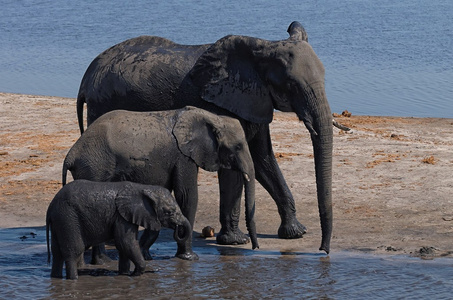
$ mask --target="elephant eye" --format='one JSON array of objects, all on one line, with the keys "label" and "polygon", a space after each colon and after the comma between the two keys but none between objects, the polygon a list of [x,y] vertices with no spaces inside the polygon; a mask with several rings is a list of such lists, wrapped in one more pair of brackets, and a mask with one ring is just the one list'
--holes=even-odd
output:
[{"label": "elephant eye", "polygon": [[243,145],[239,144],[238,145],[237,144],[235,148],[237,152],[243,151],[242,150],[242,146]]},{"label": "elephant eye", "polygon": [[164,210],[164,214],[167,216],[170,216],[174,214],[174,212],[170,210],[166,210],[165,212]]}]

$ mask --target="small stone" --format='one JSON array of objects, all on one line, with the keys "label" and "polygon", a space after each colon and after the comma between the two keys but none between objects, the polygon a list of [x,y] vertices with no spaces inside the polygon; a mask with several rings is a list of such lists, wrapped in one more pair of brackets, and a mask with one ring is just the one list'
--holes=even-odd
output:
[{"label": "small stone", "polygon": [[342,116],[347,117],[351,117],[352,116],[352,112],[351,114],[348,110],[344,110],[342,113]]},{"label": "small stone", "polygon": [[213,237],[215,236],[215,232],[214,228],[210,226],[207,226],[203,228],[201,233],[200,236],[200,237],[204,238]]}]

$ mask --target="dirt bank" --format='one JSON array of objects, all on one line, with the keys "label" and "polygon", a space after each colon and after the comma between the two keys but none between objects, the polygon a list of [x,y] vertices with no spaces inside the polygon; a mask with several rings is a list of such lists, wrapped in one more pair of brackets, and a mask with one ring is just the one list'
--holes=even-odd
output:
[{"label": "dirt bank", "polygon": [[[453,119],[439,119],[354,116],[349,117],[339,116],[338,121],[352,128],[352,133],[346,133],[334,128],[334,232],[332,242],[332,251],[350,250],[392,254],[401,253],[426,256],[453,256],[453,157]],[[79,136],[75,107],[75,99],[0,93],[0,228],[38,226],[44,225],[47,206],[61,185],[61,164],[66,153]],[[276,113],[271,126],[271,131],[276,157],[295,198],[298,218],[309,230],[304,238],[296,240],[282,240],[275,237],[280,223],[276,207],[269,195],[258,184],[256,220],[261,250],[317,252],[321,237],[317,206],[312,150],[308,132],[293,113]],[[201,171],[199,178],[200,201],[194,230],[200,233],[204,226],[209,225],[219,230],[217,174]],[[245,222],[240,222],[244,231]]]}]

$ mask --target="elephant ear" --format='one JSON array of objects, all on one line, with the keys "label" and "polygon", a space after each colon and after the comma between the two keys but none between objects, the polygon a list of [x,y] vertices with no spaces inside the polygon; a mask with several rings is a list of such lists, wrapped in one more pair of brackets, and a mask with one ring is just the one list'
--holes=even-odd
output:
[{"label": "elephant ear", "polygon": [[179,112],[177,120],[173,129],[173,133],[176,139],[179,150],[186,156],[191,158],[198,166],[208,171],[217,171],[220,166],[218,151],[217,135],[214,123],[220,122],[220,118],[212,113],[193,107],[186,107]]},{"label": "elephant ear", "polygon": [[115,200],[117,209],[120,215],[126,220],[132,223],[153,231],[159,231],[161,228],[161,224],[158,218],[156,202],[149,198],[156,199],[156,197],[148,195],[147,190],[135,190],[132,188],[127,188],[119,192]]},{"label": "elephant ear", "polygon": [[303,26],[298,22],[297,21],[293,21],[289,26],[287,30],[287,31],[289,34],[290,35],[289,40],[293,40],[304,41],[308,42],[308,35],[305,30]]},{"label": "elephant ear", "polygon": [[270,42],[250,37],[238,36],[226,36],[215,43],[202,54],[197,61],[189,74],[194,84],[201,89],[201,97],[205,100],[225,109],[246,120],[255,123],[271,123],[273,116],[273,107],[271,95],[266,83],[262,78],[265,74],[260,74],[258,63],[261,59],[256,57],[256,53],[261,51],[265,46],[265,44]]}]

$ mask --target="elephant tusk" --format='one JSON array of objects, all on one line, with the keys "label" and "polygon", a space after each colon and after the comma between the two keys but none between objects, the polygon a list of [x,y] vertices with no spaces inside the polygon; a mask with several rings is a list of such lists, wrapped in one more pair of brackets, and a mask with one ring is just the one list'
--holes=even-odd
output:
[{"label": "elephant tusk", "polygon": [[315,136],[319,135],[318,134],[315,129],[314,129],[312,124],[308,121],[303,121],[306,127],[310,133],[311,134]]},{"label": "elephant tusk", "polygon": [[344,131],[348,131],[352,130],[350,128],[339,123],[334,119],[332,119],[333,123],[334,126]]},{"label": "elephant tusk", "polygon": [[244,178],[248,183],[250,180],[250,178],[247,173],[243,173]]}]

